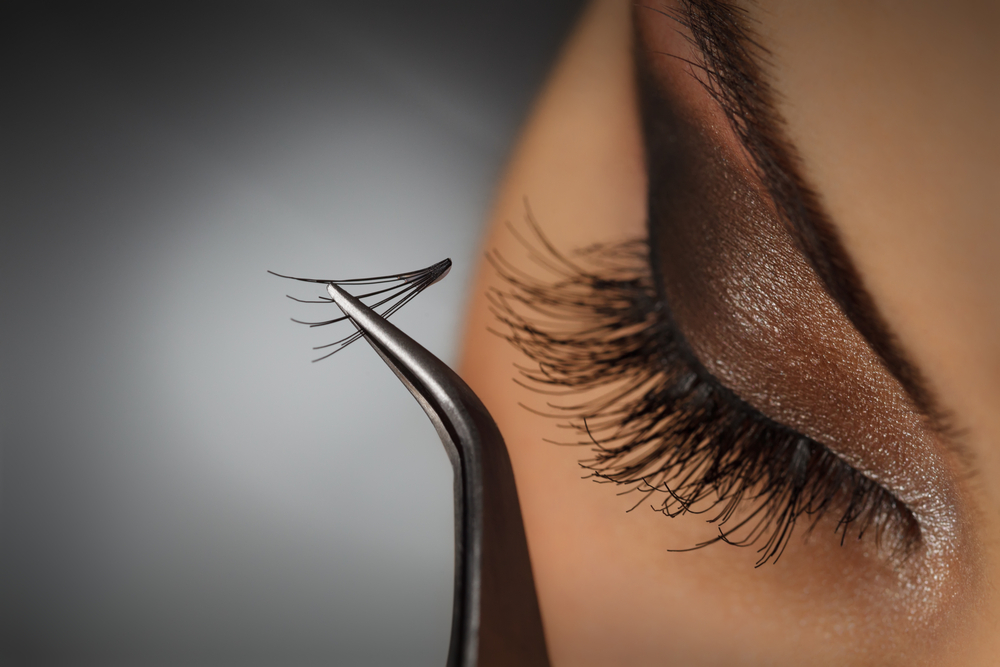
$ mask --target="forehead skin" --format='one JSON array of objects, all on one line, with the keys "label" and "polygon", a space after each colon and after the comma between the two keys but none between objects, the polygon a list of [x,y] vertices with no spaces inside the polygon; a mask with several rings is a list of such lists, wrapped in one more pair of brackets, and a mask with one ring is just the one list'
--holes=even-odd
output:
[{"label": "forehead skin", "polygon": [[[987,579],[1000,580],[1000,346],[996,343],[1000,314],[998,213],[997,79],[996,10],[945,1],[930,9],[911,2],[880,11],[888,3],[762,2],[751,8],[764,42],[774,55],[772,71],[790,136],[802,153],[805,175],[817,190],[875,300],[954,421],[979,473],[970,480]],[[843,563],[820,539],[806,547],[794,539],[781,567],[754,569],[752,553],[724,547],[664,556],[669,548],[692,544],[714,533],[698,516],[668,520],[651,511],[624,512],[635,503],[609,487],[580,480],[579,451],[542,443],[564,435],[552,421],[525,411],[517,402],[538,406],[538,397],[512,383],[513,365],[525,360],[486,328],[496,325],[483,296],[488,287],[504,287],[486,265],[473,286],[461,372],[494,415],[505,437],[515,472],[553,665],[710,664],[884,664],[991,665],[1000,650],[1000,595],[989,589],[965,636],[944,638],[944,652],[931,657],[920,647],[907,659],[883,637],[865,635],[874,619],[836,616],[852,587],[845,570],[823,571],[823,563]],[[566,249],[643,235],[646,186],[629,56],[629,0],[596,0],[583,18],[529,119],[501,183],[485,245],[517,259],[519,247],[503,225],[523,219],[525,198],[555,246]]]}]

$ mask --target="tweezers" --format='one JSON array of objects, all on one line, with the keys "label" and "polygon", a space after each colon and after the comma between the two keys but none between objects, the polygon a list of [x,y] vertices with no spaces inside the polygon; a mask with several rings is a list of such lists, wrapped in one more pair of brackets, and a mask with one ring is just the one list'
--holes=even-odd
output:
[{"label": "tweezers", "polygon": [[500,430],[478,397],[452,369],[380,315],[334,283],[326,286],[332,299],[415,398],[434,425],[454,470],[455,562],[453,610],[447,667],[534,666],[549,666],[549,661],[512,467]]}]

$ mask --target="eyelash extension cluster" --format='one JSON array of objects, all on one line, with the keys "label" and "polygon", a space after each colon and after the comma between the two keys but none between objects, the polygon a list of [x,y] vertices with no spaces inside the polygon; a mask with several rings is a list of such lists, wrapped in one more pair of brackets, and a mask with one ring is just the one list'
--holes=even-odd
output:
[{"label": "eyelash extension cluster", "polygon": [[[267,272],[279,277],[304,282],[326,285],[333,284],[349,289],[360,287],[381,286],[375,290],[353,295],[387,319],[423,291],[443,278],[450,270],[452,263],[449,258],[423,269],[396,274],[366,278],[344,280],[303,278],[279,274],[272,271]],[[352,334],[330,343],[314,347],[314,351],[335,348],[312,361],[316,362],[328,358],[345,348],[362,337],[362,333],[356,329]],[[329,320],[314,322],[301,321],[292,317],[292,321],[313,328],[325,326],[349,320],[348,316],[344,315]],[[320,295],[317,300],[306,300],[286,295],[290,299],[299,303],[322,304],[334,304],[333,298]]]},{"label": "eyelash extension cluster", "polygon": [[[580,439],[567,444],[590,446],[593,456],[580,463],[595,480],[621,485],[641,496],[635,507],[658,493],[655,509],[668,516],[703,514],[720,529],[717,537],[694,546],[695,550],[719,541],[740,546],[759,544],[757,567],[779,559],[799,521],[807,522],[810,531],[827,512],[841,512],[836,527],[843,543],[849,530],[874,535],[875,543],[892,557],[904,558],[920,540],[919,526],[911,512],[896,497],[819,443],[765,417],[717,382],[699,363],[674,325],[657,291],[649,266],[649,247],[645,241],[591,246],[567,258],[551,245],[529,215],[530,240],[508,225],[533,262],[549,275],[542,279],[515,266],[494,250],[488,258],[510,289],[492,289],[488,295],[492,310],[507,332],[495,332],[522,351],[536,366],[518,366],[522,386],[557,398],[548,401],[548,415],[557,418]],[[579,395],[577,402],[565,397]]]}]

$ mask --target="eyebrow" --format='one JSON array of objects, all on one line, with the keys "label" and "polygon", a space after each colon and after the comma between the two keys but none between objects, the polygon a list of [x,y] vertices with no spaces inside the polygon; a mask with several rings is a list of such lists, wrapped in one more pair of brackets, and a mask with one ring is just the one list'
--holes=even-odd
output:
[{"label": "eyebrow", "polygon": [[[786,138],[784,121],[775,104],[776,95],[765,73],[770,54],[756,39],[746,9],[722,0],[682,0],[680,9],[674,10],[644,4],[636,6],[636,10],[650,10],[678,22],[690,31],[690,39],[703,59],[703,63],[690,63],[699,73],[697,77],[710,95],[719,103],[747,153],[759,170],[759,176],[795,240],[830,295],[911,398],[917,408],[940,430],[947,430],[947,421],[920,369],[911,360],[869,293],[834,224],[822,206],[818,194],[803,177],[802,161],[794,145]],[[637,58],[648,58],[651,54],[637,48]],[[648,79],[640,77],[641,84],[649,85]]]}]

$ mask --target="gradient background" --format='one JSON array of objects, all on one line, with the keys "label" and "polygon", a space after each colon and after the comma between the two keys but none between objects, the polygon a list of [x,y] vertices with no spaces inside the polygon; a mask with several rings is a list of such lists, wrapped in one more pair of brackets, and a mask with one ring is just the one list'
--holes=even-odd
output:
[{"label": "gradient background", "polygon": [[396,316],[397,324],[446,360],[455,360],[462,309],[495,179],[531,100],[580,6],[577,0],[381,2],[42,4],[8,4],[2,11],[2,144],[0,148],[0,379],[0,587],[3,665],[443,665],[450,623],[452,548],[451,469],[432,428],[408,393],[365,345],[358,345],[324,363],[310,365],[311,349],[340,331],[300,328],[287,317],[323,317],[325,307],[294,304],[283,296],[321,293],[268,276],[265,269],[314,277],[356,277],[423,267],[449,255],[456,263],[450,276]]}]

